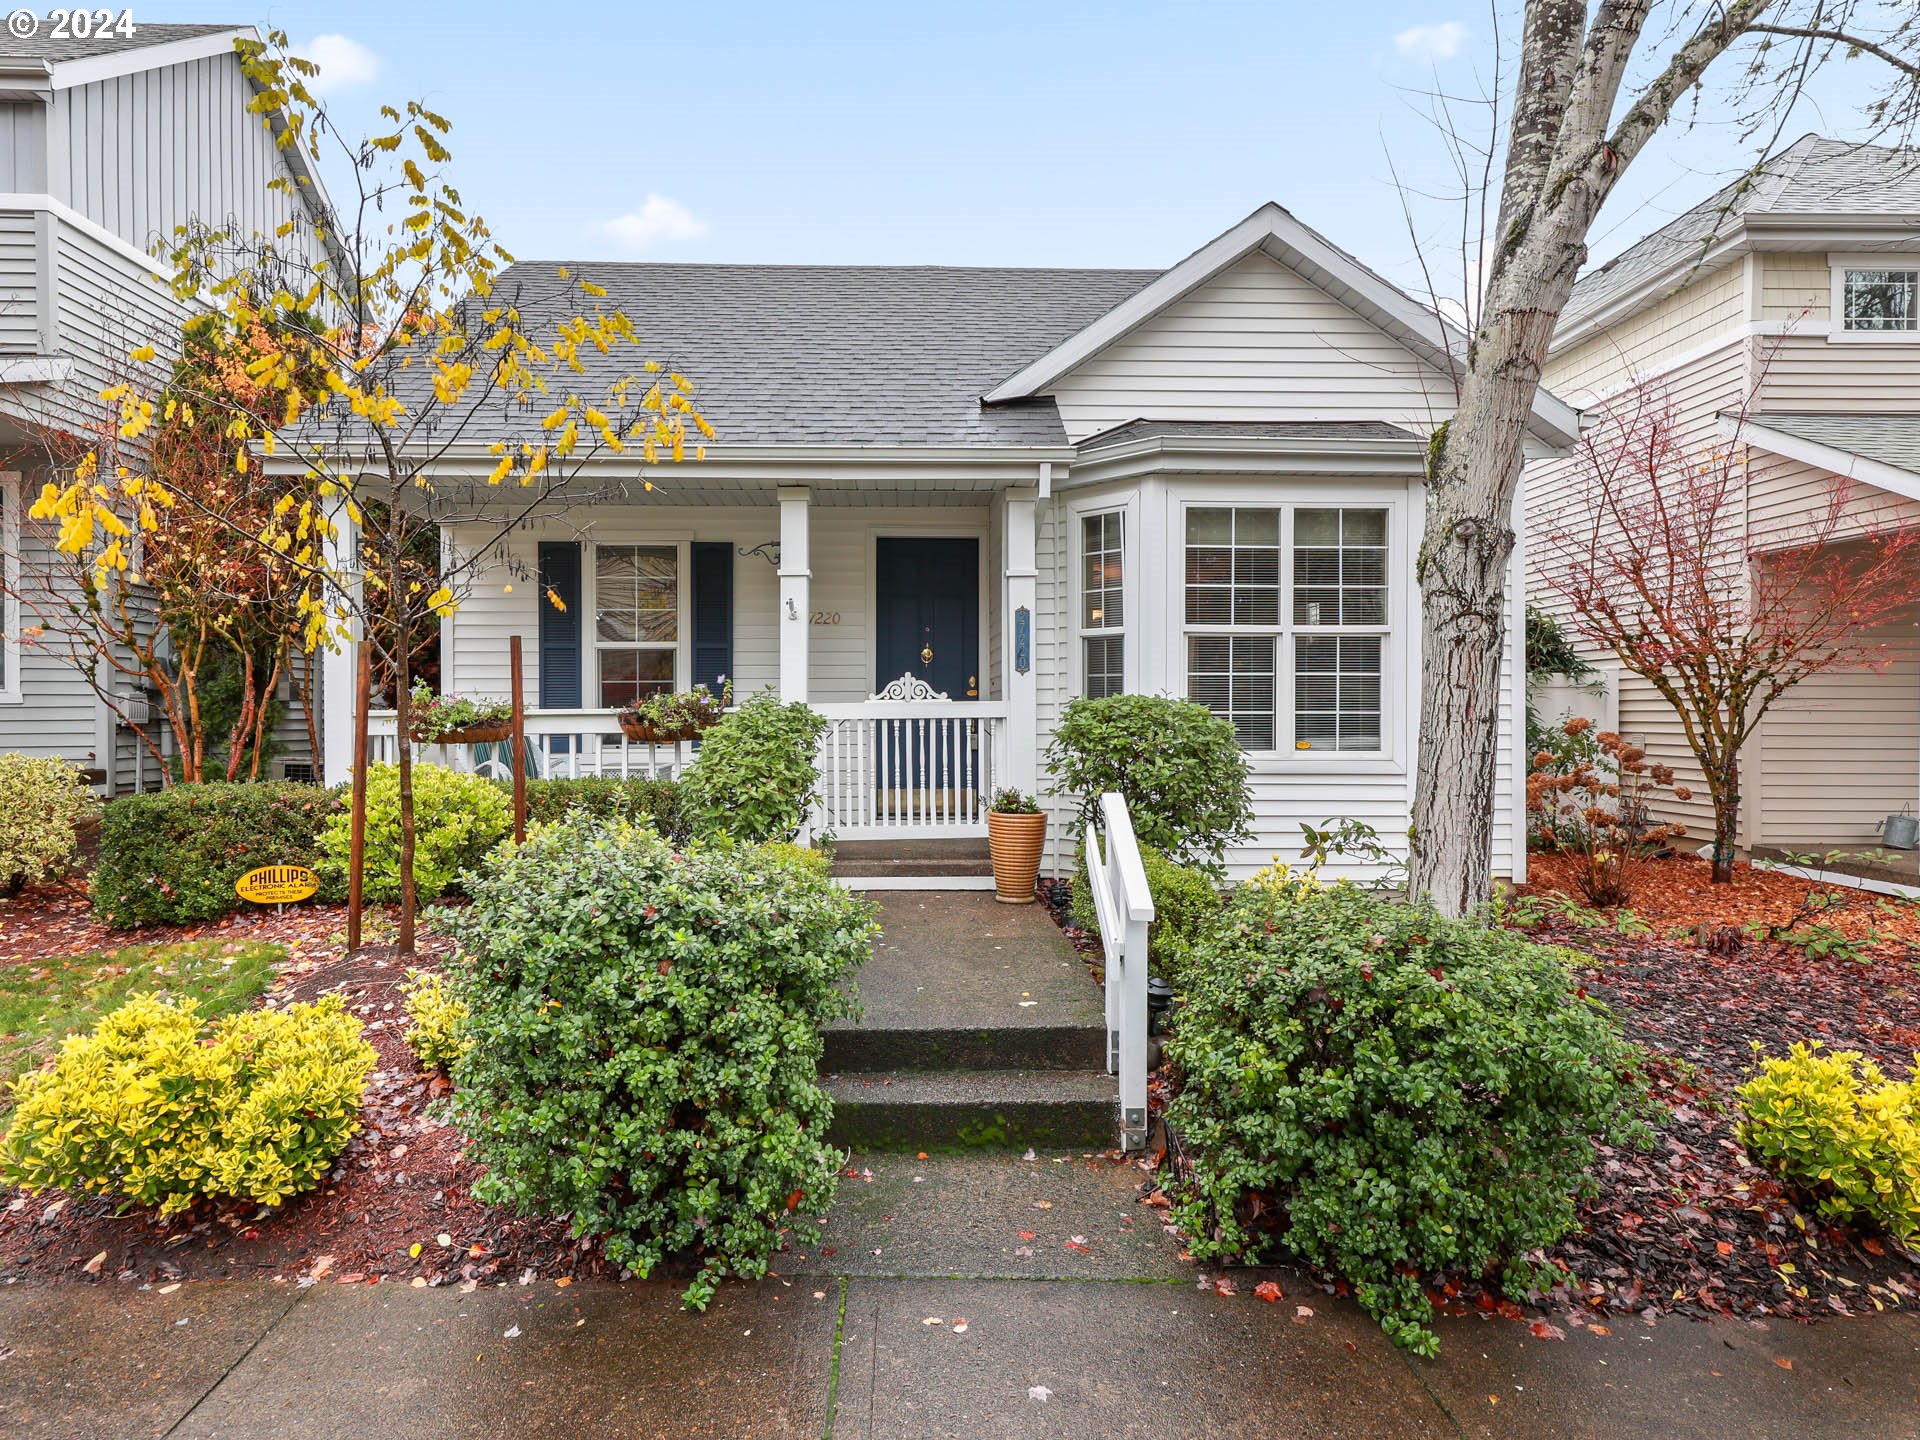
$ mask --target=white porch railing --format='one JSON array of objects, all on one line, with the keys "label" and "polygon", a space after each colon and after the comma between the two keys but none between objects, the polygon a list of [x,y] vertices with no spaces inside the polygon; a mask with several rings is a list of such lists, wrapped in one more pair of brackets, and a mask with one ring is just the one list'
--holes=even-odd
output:
[{"label": "white porch railing", "polygon": [[[531,778],[613,777],[618,778],[669,778],[677,776],[691,763],[697,748],[695,741],[659,744],[627,740],[612,710],[529,710],[523,719],[528,749],[528,773]],[[473,745],[416,745],[415,757],[450,768],[507,779],[511,776],[510,741]],[[376,764],[397,759],[396,718],[393,711],[376,711],[369,715],[369,758]]]},{"label": "white porch railing", "polygon": [[1156,914],[1125,801],[1117,792],[1102,794],[1098,814],[1087,835],[1087,866],[1105,954],[1105,1007],[1109,1038],[1108,1071],[1118,1077],[1122,1149],[1143,1149],[1147,1140],[1148,928]]},{"label": "white porch railing", "polygon": [[985,836],[988,803],[1005,765],[1003,749],[1008,708],[1005,702],[955,702],[910,677],[901,677],[865,703],[815,706],[828,722],[819,753],[820,783],[813,826],[840,839],[929,839]]}]

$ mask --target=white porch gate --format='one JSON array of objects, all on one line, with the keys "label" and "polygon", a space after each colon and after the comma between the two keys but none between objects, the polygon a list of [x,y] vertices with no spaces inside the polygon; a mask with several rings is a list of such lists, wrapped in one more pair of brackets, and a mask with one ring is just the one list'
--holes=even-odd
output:
[{"label": "white porch gate", "polygon": [[847,840],[985,837],[987,806],[1005,768],[1004,743],[1008,708],[1005,702],[952,701],[910,674],[899,677],[862,704],[815,706],[828,722],[819,753],[820,781],[813,828]]}]

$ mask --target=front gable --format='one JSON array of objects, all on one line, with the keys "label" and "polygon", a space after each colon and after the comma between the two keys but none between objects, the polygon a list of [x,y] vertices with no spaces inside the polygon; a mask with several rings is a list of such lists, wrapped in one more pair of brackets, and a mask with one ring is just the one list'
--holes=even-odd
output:
[{"label": "front gable", "polygon": [[1134,418],[1218,422],[1385,421],[1425,435],[1453,412],[1455,390],[1449,376],[1344,304],[1264,252],[1245,256],[1074,367],[1049,385],[1070,441],[1076,443]]}]

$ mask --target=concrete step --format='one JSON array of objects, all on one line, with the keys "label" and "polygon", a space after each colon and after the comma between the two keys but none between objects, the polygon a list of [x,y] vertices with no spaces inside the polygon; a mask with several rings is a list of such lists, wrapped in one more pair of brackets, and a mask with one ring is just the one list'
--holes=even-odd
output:
[{"label": "concrete step", "polygon": [[823,1081],[836,1106],[831,1135],[834,1143],[864,1150],[899,1151],[1021,1150],[1030,1147],[1105,1148],[1113,1144],[1117,1129],[1117,1094],[1113,1079],[1104,1073],[1012,1070],[977,1070],[828,1074]]},{"label": "concrete step", "polygon": [[829,1073],[964,1070],[1092,1071],[1105,1067],[1105,1029],[1079,1024],[961,1027],[940,1027],[931,1015],[927,1027],[850,1028],[828,1029],[821,1069]]},{"label": "concrete step", "polygon": [[992,867],[985,839],[957,839],[953,840],[839,842],[833,847],[833,874],[838,878],[941,878],[992,875]]}]

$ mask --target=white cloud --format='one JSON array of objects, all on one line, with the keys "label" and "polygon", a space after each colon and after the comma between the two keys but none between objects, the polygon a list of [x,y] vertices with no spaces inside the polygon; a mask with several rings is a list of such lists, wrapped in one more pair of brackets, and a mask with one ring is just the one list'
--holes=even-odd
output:
[{"label": "white cloud", "polygon": [[1415,26],[1395,34],[1394,43],[1397,53],[1404,58],[1432,61],[1449,60],[1459,54],[1467,35],[1466,25],[1457,21],[1447,21],[1435,24]]},{"label": "white cloud", "polygon": [[369,83],[379,75],[380,58],[351,37],[336,32],[316,36],[297,52],[320,67],[320,73],[309,85],[316,93],[327,94]]},{"label": "white cloud", "polygon": [[675,200],[661,195],[649,193],[639,209],[608,220],[596,222],[590,227],[593,233],[612,242],[627,253],[641,253],[662,244],[698,239],[708,232],[708,225]]}]

